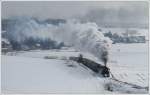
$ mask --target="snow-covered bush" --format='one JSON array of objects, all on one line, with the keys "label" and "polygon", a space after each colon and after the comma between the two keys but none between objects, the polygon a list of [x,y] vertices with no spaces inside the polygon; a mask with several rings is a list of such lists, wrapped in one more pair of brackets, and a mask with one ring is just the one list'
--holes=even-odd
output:
[{"label": "snow-covered bush", "polygon": [[44,59],[57,59],[59,57],[55,56],[45,56]]}]

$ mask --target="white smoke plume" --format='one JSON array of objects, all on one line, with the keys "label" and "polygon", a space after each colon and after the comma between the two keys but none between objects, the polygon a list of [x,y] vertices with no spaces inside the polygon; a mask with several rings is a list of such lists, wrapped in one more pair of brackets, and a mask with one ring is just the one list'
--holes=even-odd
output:
[{"label": "white smoke plume", "polygon": [[21,19],[19,23],[14,26],[15,28],[10,32],[13,32],[13,39],[14,39],[19,42],[21,42],[30,37],[44,39],[49,38],[56,41],[63,42],[68,45],[72,46],[76,49],[83,52],[88,52],[92,54],[98,58],[101,59],[104,52],[108,52],[108,50],[111,44],[111,40],[103,35],[102,32],[98,31],[98,26],[94,23],[81,23],[74,20],[70,20],[65,23],[62,23],[58,25],[46,24],[40,24],[35,21],[36,20],[30,19]]}]

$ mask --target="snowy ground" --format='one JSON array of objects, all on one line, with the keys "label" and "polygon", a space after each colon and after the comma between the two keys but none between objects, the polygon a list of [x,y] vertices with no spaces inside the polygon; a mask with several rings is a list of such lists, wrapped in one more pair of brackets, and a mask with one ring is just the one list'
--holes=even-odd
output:
[{"label": "snowy ground", "polygon": [[[2,92],[5,93],[148,93],[145,91],[131,88],[127,86],[122,87],[122,89],[116,82],[115,88],[113,92],[107,91],[104,86],[108,83],[114,83],[113,81],[107,78],[102,78],[94,74],[93,72],[86,68],[81,64],[67,60],[66,61],[67,57],[72,56],[78,56],[79,52],[75,52],[72,48],[68,50],[55,50],[43,51],[39,50],[29,51],[25,51],[9,53],[6,55],[2,55]],[[144,87],[149,85],[148,84],[148,48],[147,44],[117,44],[113,45],[111,50],[109,63],[108,66],[109,66],[111,71],[117,79],[127,82],[136,84]],[[87,58],[94,59],[92,60],[98,61],[95,57],[89,54],[85,54]],[[47,59],[43,58],[46,56],[49,56],[53,59]]]},{"label": "snowy ground", "polygon": [[143,86],[148,86],[148,65],[149,67],[148,60],[148,44],[117,44],[113,46],[112,47],[111,53],[110,57],[111,59],[109,64],[111,69],[111,70],[116,77],[123,81],[126,81]]}]

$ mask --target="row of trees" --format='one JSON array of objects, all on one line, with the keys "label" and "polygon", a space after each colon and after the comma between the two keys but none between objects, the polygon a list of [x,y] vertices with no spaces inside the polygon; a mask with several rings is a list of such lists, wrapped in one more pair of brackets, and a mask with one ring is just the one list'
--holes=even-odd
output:
[{"label": "row of trees", "polygon": [[[38,24],[44,24],[42,25],[46,24],[59,25],[61,23],[66,23],[66,20],[62,19],[52,19],[40,20],[33,17],[34,18],[18,18],[6,19],[2,19],[2,37],[3,39],[7,39],[9,42],[10,43],[8,44],[3,41],[2,49],[3,48],[7,48],[9,44],[9,48],[10,47],[12,47],[13,50],[22,50],[39,49],[59,49],[64,46],[64,43],[62,42],[59,43],[55,41],[50,39],[51,38],[44,38],[44,39],[36,37],[37,38],[29,37],[24,37],[24,34],[21,34],[21,33],[17,35],[17,32],[15,35],[15,31],[19,31],[23,31],[24,28],[22,29],[17,27],[20,27],[24,25],[24,22],[22,21],[30,20],[28,21],[32,20]],[[25,21],[25,26],[26,24],[27,28],[32,29],[28,23],[27,26]],[[17,37],[19,37],[23,39],[24,40],[17,40],[16,41]],[[18,30],[16,29],[20,29],[20,30]],[[33,28],[35,28],[34,26]]]},{"label": "row of trees", "polygon": [[37,49],[41,49],[45,50],[50,49],[59,49],[64,46],[64,43],[63,42],[59,43],[50,39],[42,39],[44,40],[38,39],[29,38],[27,39],[21,43],[19,42],[10,40],[10,45],[11,45],[13,50],[26,50]]}]

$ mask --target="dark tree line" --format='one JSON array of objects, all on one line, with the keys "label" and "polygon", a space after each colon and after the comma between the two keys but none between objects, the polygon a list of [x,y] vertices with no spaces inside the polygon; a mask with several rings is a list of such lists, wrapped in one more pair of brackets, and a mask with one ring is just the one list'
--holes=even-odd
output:
[{"label": "dark tree line", "polygon": [[[29,38],[25,37],[23,36],[25,35],[21,34],[23,39],[25,40],[21,41],[18,41],[14,39],[18,36],[14,34],[14,30],[16,30],[16,28],[22,26],[20,25],[24,25],[23,20],[31,20],[29,19],[33,20],[39,24],[46,24],[59,25],[59,23],[64,23],[67,21],[63,19],[53,19],[39,20],[33,17],[34,18],[14,18],[6,19],[2,19],[2,25],[1,23],[2,28],[3,29],[1,30],[6,32],[2,32],[2,38],[6,39],[10,42],[10,46],[11,46],[13,50],[23,50],[38,49],[60,49],[63,45],[64,47],[64,43],[63,42],[59,43],[49,38],[42,39],[38,38],[28,37]],[[3,47],[5,46],[3,45],[2,45]]]},{"label": "dark tree line", "polygon": [[59,49],[64,46],[64,43],[63,42],[59,43],[50,39],[43,39],[45,40],[38,39],[28,38],[28,39],[24,41],[21,43],[16,41],[12,41],[11,39],[10,44],[11,45],[13,50],[27,50],[40,49],[44,50],[53,49]]},{"label": "dark tree line", "polygon": [[131,36],[127,35],[127,33],[122,36],[121,36],[116,33],[113,34],[109,31],[108,33],[104,33],[104,36],[109,37],[113,42],[114,43],[145,43],[146,41],[145,36],[137,36],[129,35]]}]

